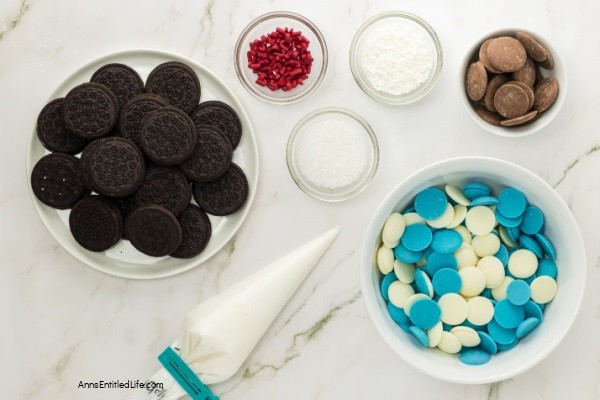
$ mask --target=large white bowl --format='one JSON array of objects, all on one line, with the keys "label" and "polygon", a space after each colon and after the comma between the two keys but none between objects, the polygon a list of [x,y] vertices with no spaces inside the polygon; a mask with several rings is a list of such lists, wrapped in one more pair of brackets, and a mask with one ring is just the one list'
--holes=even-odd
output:
[{"label": "large white bowl", "polygon": [[[420,170],[403,181],[391,192],[379,207],[370,223],[363,243],[360,268],[362,292],[368,313],[377,331],[388,345],[405,361],[421,371],[434,377],[455,383],[481,384],[503,380],[524,372],[545,358],[562,340],[571,326],[580,307],[586,281],[586,261],[584,245],[577,223],[562,198],[543,180],[531,172],[514,164],[497,159],[480,157],[463,157],[443,161]],[[402,210],[412,201],[418,192],[430,186],[450,184],[460,186],[472,179],[480,179],[489,184],[496,194],[501,187],[513,186],[525,193],[530,203],[541,207],[546,219],[546,234],[556,248],[558,271],[558,292],[555,298],[545,309],[543,322],[536,330],[520,341],[514,349],[494,355],[489,363],[481,366],[469,366],[461,363],[456,355],[449,355],[437,349],[426,349],[421,347],[390,318],[379,289],[380,273],[375,262],[375,253],[381,242],[380,231],[389,213]]]},{"label": "large white bowl", "polygon": [[[536,33],[525,29],[517,28],[497,30],[477,40],[468,50],[465,54],[458,75],[458,88],[460,98],[467,112],[480,127],[494,134],[505,137],[521,137],[528,136],[541,130],[549,124],[554,119],[561,109],[565,99],[567,91],[567,83],[565,67],[558,51],[547,40]],[[552,106],[541,114],[538,118],[531,122],[518,126],[511,127],[495,126],[484,121],[475,111],[473,104],[466,94],[465,85],[465,77],[468,66],[473,62],[478,60],[479,49],[484,41],[488,39],[503,36],[513,36],[518,31],[525,32],[534,38],[550,52],[554,60],[554,68],[551,70],[541,69],[543,77],[553,77],[557,79],[559,84],[559,92],[557,98]]]}]

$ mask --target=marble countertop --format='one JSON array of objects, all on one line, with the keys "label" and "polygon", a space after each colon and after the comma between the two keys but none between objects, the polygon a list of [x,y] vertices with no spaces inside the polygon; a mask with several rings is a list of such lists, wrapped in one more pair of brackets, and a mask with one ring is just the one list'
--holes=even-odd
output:
[{"label": "marble countertop", "polygon": [[[600,132],[596,123],[600,82],[597,19],[600,3],[593,0],[571,2],[538,0],[497,2],[390,0],[293,1],[177,0],[84,1],[70,0],[3,0],[0,4],[0,222],[2,264],[0,268],[1,340],[0,386],[6,399],[128,399],[128,390],[77,389],[78,381],[146,379],[158,368],[157,355],[178,336],[185,315],[194,305],[236,282],[331,226],[339,224],[344,231],[281,313],[239,372],[228,381],[212,387],[222,399],[389,399],[407,395],[427,399],[600,399],[600,289],[600,228],[600,185],[596,169],[600,167]],[[258,193],[247,220],[233,240],[209,262],[186,273],[166,279],[139,282],[109,276],[87,267],[66,253],[46,231],[29,198],[24,158],[27,138],[38,113],[52,91],[74,70],[92,59],[115,51],[138,48],[159,48],[187,56],[209,67],[227,83],[249,112],[257,134],[261,159]],[[385,195],[409,174],[433,162],[463,155],[484,155],[505,159],[530,169],[552,185],[570,206],[585,239],[589,282],[581,311],[566,339],[543,362],[518,377],[494,384],[466,386],[441,382],[414,370],[390,351],[370,323],[360,294],[358,266],[360,244],[368,220]],[[475,40],[494,29],[518,26],[540,33],[559,49],[568,73],[568,94],[560,114],[544,131],[530,137],[513,140],[488,135],[470,119],[458,100],[457,75],[462,56]],[[341,106],[356,111],[371,123],[382,149],[379,171],[365,193],[341,204],[328,204],[310,198],[297,188],[286,169],[285,146],[293,125],[306,113],[322,106]],[[445,63],[438,83],[427,97],[408,107],[389,107],[373,101],[359,89],[351,75],[347,57],[352,37],[363,21],[376,13],[399,8],[421,16],[435,28],[443,45]],[[313,95],[296,105],[275,106],[262,103],[244,90],[235,74],[232,57],[235,40],[245,25],[259,14],[280,9],[295,11],[313,20],[325,35],[331,61],[323,83]]]}]

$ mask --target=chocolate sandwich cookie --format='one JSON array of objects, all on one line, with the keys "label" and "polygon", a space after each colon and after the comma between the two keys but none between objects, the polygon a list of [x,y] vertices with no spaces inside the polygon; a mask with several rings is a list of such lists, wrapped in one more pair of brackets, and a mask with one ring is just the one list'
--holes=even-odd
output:
[{"label": "chocolate sandwich cookie", "polygon": [[144,92],[144,83],[137,72],[130,67],[126,65],[118,63],[112,63],[103,66],[94,73],[91,79],[91,82],[102,84],[109,88],[117,97],[120,108],[133,97]]},{"label": "chocolate sandwich cookie", "polygon": [[169,255],[176,258],[191,258],[201,253],[206,247],[210,239],[212,230],[210,220],[206,213],[194,204],[189,204],[186,209],[182,212],[178,218],[182,231],[182,238],[181,242],[175,251]]},{"label": "chocolate sandwich cookie", "polygon": [[179,109],[172,107],[166,107],[148,113],[143,119],[139,137],[141,148],[146,156],[153,162],[160,165],[169,166],[178,165],[188,158],[192,153],[196,145],[198,136],[193,122],[189,116]]},{"label": "chocolate sandwich cookie", "polygon": [[[108,201],[109,201],[119,210],[123,220],[125,220],[137,207],[137,205],[133,195],[122,197],[103,197]],[[125,228],[122,231],[122,238],[127,240],[128,239],[125,232]]]},{"label": "chocolate sandwich cookie", "polygon": [[32,189],[37,198],[43,203],[51,207],[58,209],[70,209],[82,196],[86,190],[81,174],[80,160],[73,156],[60,153],[52,153],[41,158],[34,167],[31,176],[31,181]]},{"label": "chocolate sandwich cookie", "polygon": [[69,216],[69,226],[74,239],[83,247],[88,250],[96,252],[104,251],[114,246],[121,238],[123,227],[123,222],[122,217],[118,209],[107,201],[103,200],[98,196],[86,196],[77,202],[74,206]]},{"label": "chocolate sandwich cookie", "polygon": [[220,177],[228,170],[231,163],[233,152],[229,140],[213,127],[209,125],[201,127],[197,127],[198,137],[198,142],[191,156],[184,161],[179,167],[188,179],[198,182],[206,182],[214,180]]},{"label": "chocolate sandwich cookie", "polygon": [[146,82],[146,91],[157,94],[166,99],[171,105],[189,113],[196,107],[199,102],[201,93],[201,87],[197,74],[188,66],[179,62],[166,62],[156,67],[149,75]]},{"label": "chocolate sandwich cookie", "polygon": [[155,94],[145,93],[147,94],[141,94],[132,98],[123,106],[119,119],[119,130],[120,136],[131,140],[139,146],[139,133],[142,121],[146,114],[161,108],[167,107],[168,105],[167,101]]},{"label": "chocolate sandwich cookie", "polygon": [[182,229],[176,217],[169,211],[163,207],[154,205],[138,207],[127,219],[125,223],[126,234],[134,247],[146,255],[157,257],[166,256],[175,251],[181,242],[182,238]]},{"label": "chocolate sandwich cookie", "polygon": [[82,167],[87,185],[98,193],[110,197],[122,197],[130,195],[141,185],[145,172],[145,163],[141,151],[131,140],[115,137],[95,140],[84,150],[81,157]]},{"label": "chocolate sandwich cookie", "polygon": [[240,141],[242,133],[242,124],[237,114],[233,108],[223,102],[217,101],[207,101],[199,104],[190,115],[192,119],[197,126],[202,127],[207,125],[215,128],[222,134],[228,138],[233,149],[237,147]]},{"label": "chocolate sandwich cookie", "polygon": [[62,105],[62,112],[65,125],[70,132],[86,140],[91,140],[108,135],[114,127],[117,121],[119,114],[119,109],[118,100],[115,94],[104,85],[95,83],[84,83],[72,89],[66,96]]},{"label": "chocolate sandwich cookie", "polygon": [[233,214],[243,206],[247,200],[249,192],[248,181],[243,171],[237,165],[232,163],[228,171],[221,177],[213,181],[205,183],[193,183],[193,194],[194,198],[201,209],[210,214],[217,216],[223,216]]},{"label": "chocolate sandwich cookie", "polygon": [[87,141],[70,133],[64,123],[61,109],[64,99],[60,98],[52,101],[43,108],[38,117],[36,127],[38,137],[43,146],[49,150],[67,154],[77,154],[86,146]]},{"label": "chocolate sandwich cookie", "polygon": [[180,214],[187,206],[191,199],[191,188],[186,178],[181,171],[173,167],[150,166],[147,170],[143,182],[134,195],[135,201],[138,206],[141,206],[153,204],[165,207],[176,216]]}]

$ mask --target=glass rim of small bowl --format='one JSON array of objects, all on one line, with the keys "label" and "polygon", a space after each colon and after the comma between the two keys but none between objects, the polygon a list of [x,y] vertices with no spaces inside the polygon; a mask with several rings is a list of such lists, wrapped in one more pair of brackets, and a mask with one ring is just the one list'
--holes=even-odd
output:
[{"label": "glass rim of small bowl", "polygon": [[[443,64],[443,52],[441,43],[438,36],[431,26],[422,18],[414,14],[402,11],[388,11],[374,15],[362,24],[354,36],[351,44],[349,56],[350,66],[354,79],[363,92],[373,99],[382,103],[390,105],[407,105],[416,102],[428,94],[438,81]],[[435,48],[435,65],[430,75],[427,83],[419,87],[413,91],[403,95],[387,95],[377,91],[370,87],[366,80],[361,74],[358,62],[358,46],[364,34],[377,23],[388,18],[401,18],[409,20],[416,23],[424,29],[430,37]]]},{"label": "glass rim of small bowl", "polygon": [[[244,28],[239,36],[234,49],[234,60],[235,70],[239,80],[247,91],[256,98],[267,103],[282,105],[296,103],[304,99],[314,92],[320,85],[326,72],[328,64],[328,49],[323,35],[313,22],[301,15],[293,12],[285,11],[274,11],[259,16],[253,20]],[[316,37],[320,47],[320,54],[322,58],[321,69],[316,79],[302,91],[293,94],[294,90],[289,90],[291,97],[278,98],[267,96],[256,88],[256,83],[248,79],[243,69],[248,68],[246,61],[244,47],[248,42],[248,36],[250,32],[262,23],[277,18],[286,18],[294,20],[306,26],[312,33]]]},{"label": "glass rim of small bowl", "polygon": [[[324,107],[311,111],[300,119],[293,128],[288,140],[286,150],[286,160],[288,169],[295,183],[303,192],[316,199],[331,203],[340,202],[355,197],[367,187],[375,175],[378,168],[379,160],[379,147],[377,138],[371,126],[366,120],[356,113],[348,109],[340,107]],[[292,160],[293,158],[294,145],[299,133],[306,124],[315,118],[325,114],[341,114],[352,119],[360,124],[369,138],[369,142],[373,152],[373,159],[370,165],[368,173],[354,190],[336,195],[329,195],[305,184],[300,177],[295,165]]]}]

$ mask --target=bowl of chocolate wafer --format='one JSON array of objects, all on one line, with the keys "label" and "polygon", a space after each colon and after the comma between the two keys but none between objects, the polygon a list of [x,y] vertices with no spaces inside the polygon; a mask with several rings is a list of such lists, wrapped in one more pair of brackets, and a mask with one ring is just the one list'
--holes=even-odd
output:
[{"label": "bowl of chocolate wafer", "polygon": [[505,137],[523,137],[539,131],[551,122],[560,110],[566,94],[566,76],[564,66],[555,48],[546,40],[536,33],[516,28],[495,31],[478,40],[467,52],[459,73],[459,90],[466,110],[476,123],[489,132]]}]

